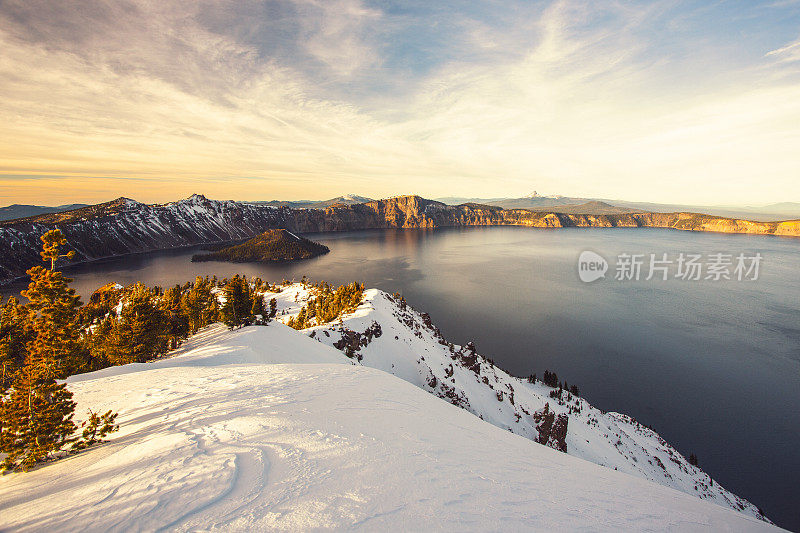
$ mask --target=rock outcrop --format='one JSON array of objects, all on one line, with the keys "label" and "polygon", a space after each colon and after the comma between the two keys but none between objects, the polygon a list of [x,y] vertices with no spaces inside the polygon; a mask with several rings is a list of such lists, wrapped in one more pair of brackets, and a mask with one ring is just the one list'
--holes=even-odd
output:
[{"label": "rock outcrop", "polygon": [[548,446],[565,453],[567,452],[567,445],[566,441],[568,425],[568,415],[563,413],[556,415],[549,407],[549,403],[545,403],[543,408],[534,412],[533,416],[538,434],[536,441],[541,444]]}]

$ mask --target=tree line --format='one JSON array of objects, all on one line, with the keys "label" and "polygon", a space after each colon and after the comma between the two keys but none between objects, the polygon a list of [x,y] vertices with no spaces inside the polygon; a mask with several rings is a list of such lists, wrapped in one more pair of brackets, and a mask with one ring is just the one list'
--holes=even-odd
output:
[{"label": "tree line", "polygon": [[354,282],[334,288],[325,281],[310,285],[314,296],[307,301],[296,316],[289,319],[287,325],[298,330],[332,321],[345,313],[354,311],[363,299],[364,287],[363,283]]}]

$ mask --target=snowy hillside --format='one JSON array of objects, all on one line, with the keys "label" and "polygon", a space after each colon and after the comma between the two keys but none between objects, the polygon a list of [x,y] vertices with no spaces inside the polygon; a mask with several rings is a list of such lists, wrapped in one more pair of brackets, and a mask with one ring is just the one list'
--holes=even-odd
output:
[{"label": "snowy hillside", "polygon": [[[503,429],[563,450],[564,444],[568,454],[675,489],[764,520],[757,507],[723,488],[699,468],[694,466],[655,432],[623,414],[601,412],[583,399],[564,391],[559,399],[550,396],[558,391],[538,381],[534,384],[508,374],[474,352],[474,348],[453,345],[443,338],[427,316],[417,312],[400,300],[381,291],[367,290],[364,303],[356,312],[346,316],[339,322],[310,328],[304,331],[322,343],[350,353],[354,362],[391,373],[460,407]],[[282,321],[294,315],[307,300],[310,291],[297,284],[283,290],[277,297]]]},{"label": "snowy hillside", "polygon": [[[233,332],[214,325],[190,339],[173,357],[153,363],[114,367],[69,379],[81,412],[86,405],[120,412],[121,431],[99,448],[26,473],[0,477],[0,529],[21,531],[134,530],[302,530],[344,528],[359,530],[638,530],[706,530],[765,531],[777,529],[758,520],[671,489],[564,454],[487,423],[386,372],[357,365],[338,351],[278,323],[263,327],[249,327]],[[391,307],[384,295],[373,291],[369,296],[378,318],[388,320]],[[387,322],[382,338],[403,332]],[[372,310],[365,306],[357,320],[368,320]],[[516,392],[518,405],[529,394]],[[401,371],[411,374],[414,367],[408,364]],[[459,370],[457,382],[468,380]]]}]

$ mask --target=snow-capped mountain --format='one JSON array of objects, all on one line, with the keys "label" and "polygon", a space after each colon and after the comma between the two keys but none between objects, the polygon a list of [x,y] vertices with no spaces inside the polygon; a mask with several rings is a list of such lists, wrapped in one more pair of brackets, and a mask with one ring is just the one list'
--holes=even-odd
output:
[{"label": "snow-capped mountain", "polygon": [[[383,370],[470,412],[495,426],[557,449],[566,449],[566,453],[593,463],[657,483],[757,518],[764,518],[757,507],[722,487],[699,468],[693,465],[654,431],[623,414],[597,410],[584,399],[545,385],[539,379],[535,383],[510,375],[476,352],[472,345],[460,346],[446,341],[427,315],[414,310],[401,299],[378,290],[368,290],[362,307],[333,324],[323,324],[302,331],[323,344],[341,349],[357,364]],[[306,287],[295,283],[276,296],[283,321],[295,315],[311,295]]]},{"label": "snow-capped mountain", "polygon": [[533,191],[533,192],[529,194],[524,196],[523,198],[533,199],[536,198],[556,199],[560,199],[567,198],[562,195],[544,195],[540,194],[536,191]]},{"label": "snow-capped mountain", "polygon": [[[389,373],[355,363],[339,351],[275,321],[266,327],[253,326],[230,332],[218,324],[200,332],[168,358],[149,363],[113,367],[68,379],[81,413],[87,406],[118,411],[121,429],[107,444],[30,472],[0,478],[0,529],[19,531],[176,531],[221,530],[227,531],[351,529],[361,531],[493,530],[528,531],[584,530],[601,531],[778,531],[775,527],[746,515],[648,481],[564,454],[486,422]],[[390,318],[373,313],[394,308],[384,294],[372,292],[367,303],[351,319]],[[377,361],[377,342],[405,332],[388,322],[384,334],[365,347]],[[407,331],[421,333],[420,342],[429,340],[429,331],[408,324]],[[293,305],[292,287],[282,292],[280,300]]]},{"label": "snow-capped mountain", "polygon": [[247,239],[270,229],[284,229],[297,233],[393,228],[427,228],[500,225],[514,225],[545,228],[568,227],[657,227],[689,230],[800,236],[800,221],[762,223],[720,218],[688,213],[643,213],[591,214],[533,211],[528,204],[522,209],[510,205],[503,208],[476,204],[450,205],[416,196],[403,196],[359,203],[338,202],[323,208],[299,208],[247,202],[211,200],[201,195],[194,195],[189,198],[164,204],[145,204],[126,198],[70,211],[0,222],[0,283],[23,275],[27,269],[40,263],[40,236],[50,229],[60,229],[76,252],[75,261],[79,262],[120,255],[187,246]]}]

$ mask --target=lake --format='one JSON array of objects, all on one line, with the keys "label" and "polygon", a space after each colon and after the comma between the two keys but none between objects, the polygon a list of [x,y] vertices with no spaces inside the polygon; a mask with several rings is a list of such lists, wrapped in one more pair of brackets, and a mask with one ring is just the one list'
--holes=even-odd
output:
[{"label": "lake", "polygon": [[[800,239],[685,232],[655,229],[531,229],[516,226],[429,230],[388,230],[307,235],[331,248],[330,254],[297,264],[272,265],[189,262],[199,248],[165,251],[96,262],[66,269],[83,297],[110,280],[126,285],[136,281],[167,286],[193,279],[197,275],[257,275],[272,282],[306,276],[339,284],[355,280],[391,292],[401,292],[413,307],[429,313],[448,340],[461,344],[473,339],[479,351],[516,376],[555,370],[561,378],[579,386],[583,396],[600,409],[624,412],[651,426],[686,456],[694,451],[702,467],[727,488],[757,504],[779,525],[800,531],[800,450],[800,252]],[[758,280],[720,280],[645,279],[650,253],[674,259],[680,254],[762,254]],[[578,256],[585,250],[595,251],[611,263],[605,278],[587,284],[578,279]],[[620,253],[646,254],[641,280],[616,281],[614,267]]]}]

